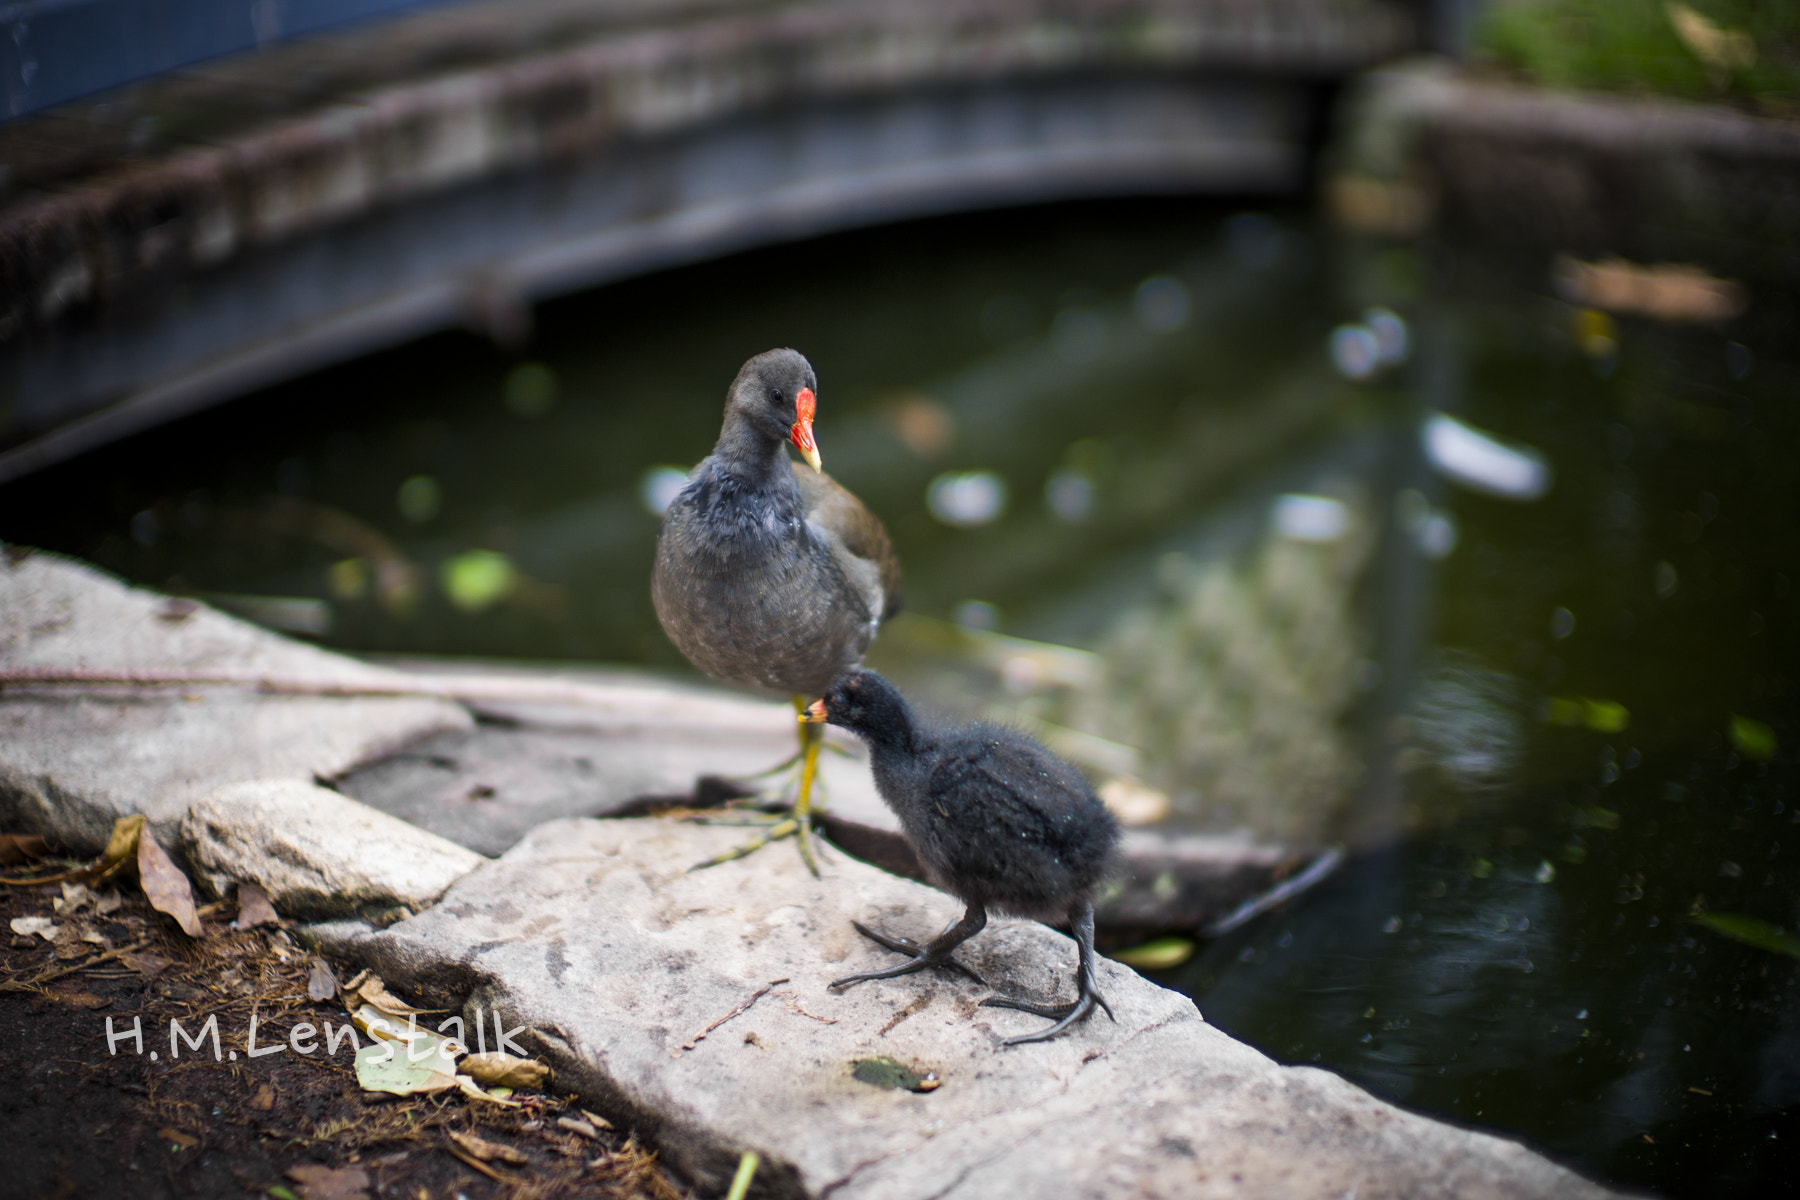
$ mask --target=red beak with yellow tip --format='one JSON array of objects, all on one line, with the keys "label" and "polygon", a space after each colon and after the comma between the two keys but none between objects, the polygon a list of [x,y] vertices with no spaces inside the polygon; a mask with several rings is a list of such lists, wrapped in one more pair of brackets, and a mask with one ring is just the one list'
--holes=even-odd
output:
[{"label": "red beak with yellow tip", "polygon": [[814,701],[799,718],[802,723],[823,723],[827,721],[827,711],[823,698]]},{"label": "red beak with yellow tip", "polygon": [[817,472],[822,472],[822,460],[812,433],[812,426],[816,410],[816,396],[810,388],[801,388],[796,397],[797,420],[791,428],[791,440],[807,462]]}]

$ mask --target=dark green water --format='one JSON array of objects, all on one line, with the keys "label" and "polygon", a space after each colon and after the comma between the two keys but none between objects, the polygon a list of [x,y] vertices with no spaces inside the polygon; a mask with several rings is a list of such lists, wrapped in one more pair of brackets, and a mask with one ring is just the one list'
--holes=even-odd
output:
[{"label": "dark green water", "polygon": [[[1333,601],[1360,638],[1356,699],[1337,715],[1361,766],[1331,829],[1356,828],[1371,846],[1313,894],[1216,942],[1165,981],[1193,994],[1210,1020],[1285,1060],[1320,1063],[1406,1105],[1528,1139],[1588,1173],[1671,1196],[1766,1195],[1800,1171],[1800,898],[1794,624],[1800,371],[1794,282],[1752,281],[1747,311],[1726,325],[1587,324],[1554,293],[1548,256],[1498,247],[1354,244],[1293,211],[1259,215],[1176,202],[1044,209],[903,226],[741,256],[544,306],[533,343],[513,354],[452,334],[274,389],[0,491],[0,538],[75,553],[135,580],[188,593],[291,597],[328,644],[367,650],[677,663],[649,613],[646,578],[658,520],[642,496],[655,467],[687,467],[710,447],[726,382],[749,353],[787,343],[809,354],[821,378],[818,435],[827,466],[885,518],[905,559],[912,611],[1093,650],[1167,588],[1170,552],[1229,560],[1265,544],[1271,500],[1285,491],[1335,491],[1380,537]],[[1420,423],[1438,409],[1536,454],[1552,484],[1535,500],[1482,495],[1433,471],[1420,451]],[[1333,369],[1329,338],[1376,304],[1407,322],[1410,355],[1358,382]],[[985,524],[946,524],[927,498],[937,480],[940,511],[978,515],[1001,484],[1006,504]]]}]

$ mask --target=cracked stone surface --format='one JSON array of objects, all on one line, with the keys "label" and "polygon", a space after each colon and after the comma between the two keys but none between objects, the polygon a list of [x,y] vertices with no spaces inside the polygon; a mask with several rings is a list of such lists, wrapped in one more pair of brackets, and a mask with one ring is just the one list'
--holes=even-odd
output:
[{"label": "cracked stone surface", "polygon": [[[39,833],[75,854],[101,851],[116,817],[142,812],[165,845],[176,845],[179,823],[188,806],[224,784],[249,779],[330,777],[439,731],[468,727],[472,720],[459,705],[436,699],[380,697],[356,698],[266,695],[238,687],[81,689],[14,684],[0,690],[0,820],[9,831]],[[190,671],[375,685],[398,678],[392,672],[297,643],[201,605],[128,586],[95,569],[46,552],[8,553],[0,559],[0,670],[50,668],[121,672]]]},{"label": "cracked stone surface", "polygon": [[189,863],[214,895],[228,895],[240,881],[259,883],[279,913],[299,919],[380,914],[399,905],[415,913],[437,900],[450,885],[486,860],[480,855],[335,792],[298,780],[258,780],[224,786],[191,806],[181,826]]},{"label": "cracked stone surface", "polygon": [[[1119,1020],[1098,1016],[1053,1043],[1003,1048],[1000,1039],[1042,1026],[1040,1017],[976,1006],[991,990],[958,975],[933,971],[832,992],[830,980],[897,961],[850,929],[852,917],[901,935],[932,935],[961,911],[954,898],[835,853],[818,881],[790,853],[765,853],[689,875],[685,867],[737,842],[742,831],[654,819],[550,822],[449,889],[438,907],[378,932],[348,923],[312,928],[316,939],[367,963],[413,1003],[451,1008],[489,1037],[496,1016],[522,1047],[549,1059],[563,1088],[645,1137],[704,1190],[722,1190],[744,1148],[763,1154],[759,1195],[904,1198],[1012,1195],[1198,1197],[1578,1197],[1610,1194],[1513,1141],[1446,1125],[1395,1107],[1320,1069],[1282,1066],[1207,1025],[1190,1001],[1103,959],[1100,983]],[[995,989],[1043,1000],[1072,994],[1073,943],[1036,923],[997,919],[958,954]],[[925,1093],[880,1089],[853,1079],[854,1062],[879,1055],[939,1076],[941,1087]]]}]

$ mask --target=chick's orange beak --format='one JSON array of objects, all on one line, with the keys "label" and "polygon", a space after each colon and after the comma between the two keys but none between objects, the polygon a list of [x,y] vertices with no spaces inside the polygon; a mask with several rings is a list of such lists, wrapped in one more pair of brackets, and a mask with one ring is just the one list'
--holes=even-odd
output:
[{"label": "chick's orange beak", "polygon": [[812,431],[812,426],[816,409],[816,397],[810,388],[801,388],[796,397],[797,420],[791,428],[791,441],[816,472],[822,471],[822,461]]},{"label": "chick's orange beak", "polygon": [[827,721],[827,712],[823,698],[813,702],[800,717],[802,723],[823,723]]}]

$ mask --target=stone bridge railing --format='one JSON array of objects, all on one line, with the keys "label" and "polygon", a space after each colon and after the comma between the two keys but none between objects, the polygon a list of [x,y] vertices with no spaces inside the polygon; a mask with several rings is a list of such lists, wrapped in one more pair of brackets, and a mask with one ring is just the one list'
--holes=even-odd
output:
[{"label": "stone bridge railing", "polygon": [[832,2],[484,0],[230,59],[0,127],[0,482],[221,399],[426,332],[462,323],[504,340],[524,330],[532,300],[753,244],[933,212],[1104,194],[1295,191],[1304,181],[1328,86],[1347,74],[1418,45],[1416,9],[1400,0],[847,0]]}]

